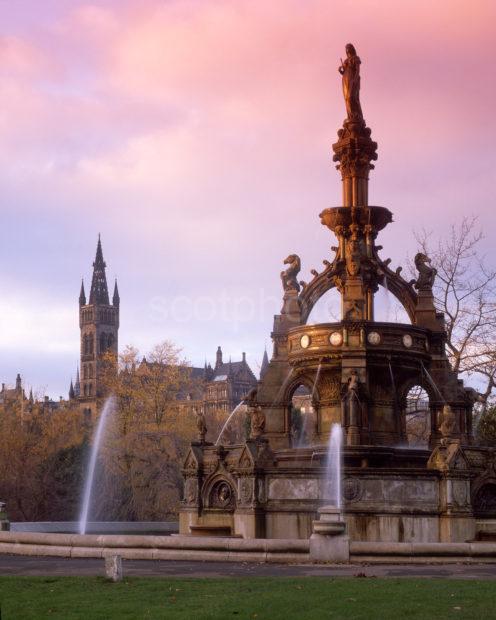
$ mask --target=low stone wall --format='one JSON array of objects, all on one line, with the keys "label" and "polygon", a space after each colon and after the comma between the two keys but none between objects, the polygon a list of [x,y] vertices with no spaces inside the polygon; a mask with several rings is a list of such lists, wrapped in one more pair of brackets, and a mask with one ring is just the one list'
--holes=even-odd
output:
[{"label": "low stone wall", "polygon": [[485,562],[496,563],[496,543],[473,542],[467,543],[392,543],[370,542],[358,542],[350,542],[350,558],[352,562],[365,563],[435,563],[472,562]]},{"label": "low stone wall", "polygon": [[0,532],[0,554],[8,554],[38,556],[77,557],[104,558],[110,555],[119,555],[126,559],[181,560],[206,561],[236,561],[298,563],[309,561],[309,540],[258,539],[180,536],[92,535],[52,534],[17,532]]},{"label": "low stone wall", "polygon": [[[86,535],[48,534],[16,532],[0,532],[0,554],[9,554],[33,556],[51,556],[73,558],[103,558],[113,555],[119,555],[125,559],[203,561],[262,562],[283,563],[310,563],[309,540],[271,539],[250,539],[182,536]],[[459,543],[406,543],[350,542],[350,563],[421,563],[480,562],[496,563],[496,543],[485,542]]]}]

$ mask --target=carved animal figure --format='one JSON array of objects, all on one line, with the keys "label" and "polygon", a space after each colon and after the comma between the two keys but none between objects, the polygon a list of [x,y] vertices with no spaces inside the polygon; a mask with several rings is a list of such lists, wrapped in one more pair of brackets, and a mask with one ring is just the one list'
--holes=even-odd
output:
[{"label": "carved animal figure", "polygon": [[428,290],[432,289],[437,272],[435,268],[431,266],[431,261],[428,256],[422,253],[417,253],[414,260],[417,269],[419,273],[419,276],[414,286],[419,290]]},{"label": "carved animal figure", "polygon": [[299,256],[295,254],[291,254],[284,260],[284,264],[288,264],[290,266],[287,269],[281,272],[281,278],[284,292],[294,291],[299,292],[300,290],[300,286],[297,279],[297,276],[301,269],[301,262]]}]

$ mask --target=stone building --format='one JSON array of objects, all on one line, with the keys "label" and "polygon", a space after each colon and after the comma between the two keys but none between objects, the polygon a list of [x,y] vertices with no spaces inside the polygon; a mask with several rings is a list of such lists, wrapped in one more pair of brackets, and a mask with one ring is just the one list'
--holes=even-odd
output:
[{"label": "stone building", "polygon": [[[181,390],[178,399],[183,401],[187,409],[195,409],[200,410],[207,414],[222,413],[223,411],[227,415],[237,406],[245,395],[257,385],[257,380],[246,360],[246,354],[242,352],[242,361],[235,361],[223,362],[222,348],[219,346],[216,353],[216,362],[214,367],[209,363],[205,363],[204,367],[189,367],[189,376],[191,383],[187,390]],[[150,367],[154,365],[144,357],[136,370],[139,373],[144,367]]]},{"label": "stone building", "polygon": [[242,352],[242,360],[233,362],[230,359],[228,363],[223,362],[223,355],[221,347],[219,346],[216,353],[216,363],[213,369],[210,364],[204,368],[204,387],[203,404],[205,413],[216,411],[224,411],[228,413],[232,411],[249,391],[251,389],[257,385],[257,380],[246,360],[246,354]]},{"label": "stone building", "polygon": [[0,404],[4,405],[14,401],[18,402],[22,402],[26,400],[25,392],[22,386],[22,380],[19,372],[16,377],[15,388],[8,388],[5,383],[2,383],[0,394]]}]

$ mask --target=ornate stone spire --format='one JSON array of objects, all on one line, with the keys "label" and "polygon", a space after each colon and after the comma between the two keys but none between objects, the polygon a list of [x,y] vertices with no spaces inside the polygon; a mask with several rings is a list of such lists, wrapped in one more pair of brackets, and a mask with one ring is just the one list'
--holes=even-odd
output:
[{"label": "ornate stone spire", "polygon": [[320,215],[322,223],[333,231],[337,238],[339,245],[335,248],[336,256],[328,275],[342,295],[342,319],[352,321],[373,320],[374,316],[373,297],[386,273],[385,269],[376,253],[375,240],[379,231],[392,221],[392,215],[388,208],[369,206],[368,188],[369,172],[374,167],[372,161],[377,159],[377,143],[371,139],[371,130],[366,126],[359,97],[360,91],[360,60],[353,45],[349,43],[346,47],[346,58],[338,69],[342,76],[343,88],[347,116],[338,132],[338,141],[333,145],[334,159],[341,174],[343,190],[343,206],[324,210]]},{"label": "ornate stone spire", "polygon": [[109,296],[105,271],[106,265],[104,261],[100,236],[99,234],[95,261],[93,264],[93,273],[92,282],[89,300],[89,304],[98,304],[109,305]]},{"label": "ornate stone spire", "polygon": [[371,162],[377,159],[377,143],[371,140],[371,131],[366,125],[363,115],[359,98],[360,86],[360,60],[353,45],[349,43],[346,47],[346,58],[339,67],[339,71],[342,75],[343,89],[347,113],[347,118],[343,124],[343,128],[338,131],[338,141],[333,146],[334,155],[333,161],[338,162],[337,168],[341,173],[343,184],[343,206],[368,206],[368,179],[369,171],[374,168]]}]

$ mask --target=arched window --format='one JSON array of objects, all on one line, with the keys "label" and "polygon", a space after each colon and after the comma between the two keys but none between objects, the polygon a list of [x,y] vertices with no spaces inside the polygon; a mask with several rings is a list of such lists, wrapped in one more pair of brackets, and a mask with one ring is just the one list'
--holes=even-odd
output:
[{"label": "arched window", "polygon": [[88,386],[88,395],[91,396],[92,396],[93,391],[93,387],[91,383]]},{"label": "arched window", "polygon": [[429,396],[426,392],[419,384],[411,388],[407,394],[405,406],[405,421],[407,441],[409,445],[421,448],[428,446],[431,432],[431,422]]}]

